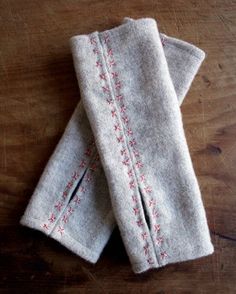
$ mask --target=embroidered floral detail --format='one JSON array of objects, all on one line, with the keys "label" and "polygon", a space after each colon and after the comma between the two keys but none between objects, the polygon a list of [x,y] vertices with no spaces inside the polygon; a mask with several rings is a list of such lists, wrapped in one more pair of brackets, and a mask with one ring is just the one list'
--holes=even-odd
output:
[{"label": "embroidered floral detail", "polygon": [[152,191],[151,187],[149,186],[148,186],[144,188],[145,192],[150,194]]},{"label": "embroidered floral detail", "polygon": [[135,187],[135,182],[132,180],[129,184],[130,189],[134,189]]},{"label": "embroidered floral detail", "polygon": [[117,72],[113,72],[111,73],[112,75],[113,80],[114,79],[118,77],[118,73]]},{"label": "embroidered floral detail", "polygon": [[114,60],[115,59],[111,59],[110,61],[109,59],[109,65],[110,67],[115,66],[116,66],[116,64]]},{"label": "embroidered floral detail", "polygon": [[74,172],[72,176],[73,181],[74,180],[77,180],[79,177],[79,173],[78,172]]},{"label": "embroidered floral detail", "polygon": [[96,45],[97,43],[95,39],[96,38],[90,38],[90,42],[92,45]]},{"label": "embroidered floral detail", "polygon": [[128,171],[128,176],[131,178],[133,175],[133,173],[131,169]]},{"label": "embroidered floral detail", "polygon": [[111,48],[109,50],[108,48],[107,56],[109,57],[113,56],[113,52]]},{"label": "embroidered floral detail", "polygon": [[162,246],[160,245],[162,244],[164,240],[163,237],[159,237],[156,239],[156,243],[158,246]]},{"label": "embroidered floral detail", "polygon": [[121,129],[119,124],[115,124],[114,127],[115,131],[120,131]]},{"label": "embroidered floral detail", "polygon": [[96,61],[96,67],[102,67],[102,63],[100,61]]},{"label": "embroidered floral detail", "polygon": [[64,215],[62,221],[65,223],[69,222],[68,221],[68,216],[66,215]]},{"label": "embroidered floral detail", "polygon": [[80,204],[81,200],[78,195],[76,195],[74,201],[73,199],[74,203],[79,204]]},{"label": "embroidered floral detail", "polygon": [[86,161],[85,160],[81,160],[79,167],[82,168],[84,168],[86,165]]},{"label": "embroidered floral detail", "polygon": [[110,90],[108,86],[102,86],[103,92],[106,93],[110,93]]},{"label": "embroidered floral detail", "polygon": [[160,230],[160,225],[159,224],[155,224],[154,226],[154,230],[155,232],[159,232]]},{"label": "embroidered floral detail", "polygon": [[116,100],[119,102],[123,100],[123,95],[119,94],[120,95],[116,95]]},{"label": "embroidered floral detail", "polygon": [[139,208],[133,208],[134,213],[135,215],[139,214]]},{"label": "embroidered floral detail", "polygon": [[137,196],[135,195],[133,195],[132,198],[133,202],[135,203],[139,202],[137,200]]},{"label": "embroidered floral detail", "polygon": [[101,73],[99,76],[101,79],[106,81],[107,79],[106,78],[106,74],[105,73]]},{"label": "embroidered floral detail", "polygon": [[153,259],[151,257],[147,259],[147,262],[151,265],[155,264],[154,263]]},{"label": "embroidered floral detail", "polygon": [[54,214],[52,213],[49,219],[48,219],[52,224],[54,222],[56,218]]},{"label": "embroidered floral detail", "polygon": [[124,141],[124,140],[123,136],[119,136],[121,137],[117,137],[118,144],[119,143],[123,143]]},{"label": "embroidered floral detail", "polygon": [[43,224],[43,228],[47,230],[49,229],[49,228],[48,224]]},{"label": "embroidered floral detail", "polygon": [[60,212],[62,208],[63,204],[60,202],[58,202],[54,207]]},{"label": "embroidered floral detail", "polygon": [[143,173],[140,177],[140,181],[143,182],[147,181],[146,180],[146,179],[144,174]]},{"label": "embroidered floral detail", "polygon": [[149,201],[149,207],[154,206],[156,203],[154,199],[152,197]]},{"label": "embroidered floral detail", "polygon": [[121,82],[119,81],[118,80],[115,84],[115,88],[117,89],[121,89]]},{"label": "embroidered floral detail", "polygon": [[82,186],[79,188],[79,190],[82,194],[83,193],[87,190]]},{"label": "embroidered floral detail", "polygon": [[72,214],[74,211],[75,210],[71,207],[69,207],[68,212],[70,214]]},{"label": "embroidered floral detail", "polygon": [[99,52],[97,48],[93,49],[94,54],[98,54]]},{"label": "embroidered floral detail", "polygon": [[112,117],[116,117],[117,116],[116,111],[114,108],[113,110],[111,110]]},{"label": "embroidered floral detail", "polygon": [[139,169],[143,167],[143,163],[142,165],[141,161],[137,161],[136,164],[137,168],[139,168]]},{"label": "embroidered floral detail", "polygon": [[133,139],[129,141],[130,146],[132,147],[136,145],[136,141],[137,140]]},{"label": "embroidered floral detail", "polygon": [[152,212],[152,216],[156,218],[160,216],[159,215],[158,212],[156,208],[153,208]]},{"label": "embroidered floral detail", "polygon": [[139,227],[143,226],[144,224],[142,220],[143,219],[140,219],[136,222]]},{"label": "embroidered floral detail", "polygon": [[64,227],[63,229],[60,225],[58,228],[58,232],[62,235],[64,232]]},{"label": "embroidered floral detail", "polygon": [[122,156],[125,156],[123,155],[127,156],[127,152],[126,149],[123,149],[120,151]]},{"label": "embroidered floral detail", "polygon": [[143,232],[141,235],[144,241],[145,240],[146,240],[148,236],[146,232]]},{"label": "embroidered floral detail", "polygon": [[129,128],[127,130],[127,135],[129,136],[133,135],[133,131]]},{"label": "embroidered floral detail", "polygon": [[122,117],[123,122],[126,124],[130,123],[129,122],[129,120],[127,116],[123,116],[125,117]]},{"label": "embroidered floral detail", "polygon": [[95,163],[93,163],[90,167],[89,169],[93,171],[96,171],[97,169],[97,164]]},{"label": "embroidered floral detail", "polygon": [[[123,105],[122,105],[120,109],[121,113],[125,113],[125,112],[127,108]],[[128,134],[128,131],[127,132]]]},{"label": "embroidered floral detail", "polygon": [[109,105],[113,104],[114,103],[113,99],[109,98],[108,97],[107,101]]},{"label": "embroidered floral detail", "polygon": [[163,259],[169,256],[167,255],[166,251],[164,251],[160,253],[161,258]]},{"label": "embroidered floral detail", "polygon": [[123,163],[123,164],[127,166],[129,165],[129,158],[127,158],[121,162]]}]

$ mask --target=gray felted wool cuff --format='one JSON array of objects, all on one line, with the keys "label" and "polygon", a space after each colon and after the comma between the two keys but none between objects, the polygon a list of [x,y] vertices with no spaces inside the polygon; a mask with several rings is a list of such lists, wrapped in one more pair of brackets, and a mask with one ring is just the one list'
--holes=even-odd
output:
[{"label": "gray felted wool cuff", "polygon": [[[76,108],[66,128],[64,133],[46,167],[42,175],[33,195],[21,220],[21,224],[41,231],[57,240],[71,250],[82,257],[91,262],[96,262],[109,238],[112,231],[115,225],[115,222],[111,208],[107,185],[104,173],[98,160],[96,163],[96,172],[94,161],[89,158],[96,153],[93,138],[92,131],[90,127],[81,102],[80,102]],[[204,56],[201,50],[187,43],[180,41],[184,46],[185,50],[179,49],[179,46],[175,48],[175,38],[165,37],[164,42],[164,49],[172,81],[176,89],[177,96],[180,103],[182,99],[179,93],[189,87],[202,61]],[[84,170],[91,171],[92,177],[81,177],[81,181],[75,174],[81,169],[84,164]],[[73,205],[73,217],[68,217],[67,211],[71,211],[70,206]],[[89,183],[89,185],[82,194],[80,190]],[[78,192],[85,197],[77,199]],[[181,64],[178,60],[182,60]]]},{"label": "gray felted wool cuff", "polygon": [[[213,250],[199,188],[194,172],[185,137],[176,92],[183,97],[189,84],[182,91],[181,87],[175,92],[174,86],[180,85],[185,79],[180,78],[176,84],[172,82],[159,33],[155,21],[151,19],[141,19],[136,21],[129,22],[111,30],[73,37],[71,41],[74,62],[82,98],[94,135],[96,144],[107,180],[114,214],[125,246],[131,262],[134,272],[141,272],[151,268],[159,267],[169,263],[192,259],[211,254]],[[204,57],[204,53],[200,50],[194,50],[193,46],[188,52],[194,52],[197,65]],[[184,49],[184,44],[174,39],[173,43],[177,48]],[[185,59],[178,56],[177,60],[184,63]]]}]

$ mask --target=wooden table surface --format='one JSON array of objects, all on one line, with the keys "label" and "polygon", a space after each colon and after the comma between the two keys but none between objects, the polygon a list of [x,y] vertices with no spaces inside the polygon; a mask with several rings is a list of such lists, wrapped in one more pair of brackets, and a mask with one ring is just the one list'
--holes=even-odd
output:
[{"label": "wooden table surface", "polygon": [[[55,1],[37,0],[0,0],[0,67],[1,98],[0,109],[0,243],[1,293],[196,293],[236,293],[236,44],[236,4],[234,0],[178,1],[169,0],[151,1],[137,0],[123,1],[61,0]],[[193,43],[207,52],[207,57],[191,87],[182,108],[185,130],[193,162],[201,189],[215,250],[213,255],[200,259],[172,265],[139,275],[133,274],[118,232],[115,230],[97,265],[91,265],[72,253],[55,241],[36,231],[20,226],[19,221],[48,159],[55,147],[80,97],[72,62],[68,39],[73,35],[111,28],[119,24],[124,16],[136,18],[148,16],[157,19],[162,32]]]}]

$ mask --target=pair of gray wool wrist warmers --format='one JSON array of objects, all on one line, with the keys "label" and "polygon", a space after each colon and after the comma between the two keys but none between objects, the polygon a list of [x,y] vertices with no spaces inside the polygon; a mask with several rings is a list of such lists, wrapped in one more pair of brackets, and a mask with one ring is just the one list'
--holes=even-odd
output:
[{"label": "pair of gray wool wrist warmers", "polygon": [[180,109],[181,104],[205,56],[204,52],[191,44],[159,33],[155,19],[148,18],[133,20],[126,17],[120,26],[101,32],[96,32],[86,35],[79,35],[71,38],[71,48],[81,96],[81,100],[75,110],[56,148],[47,164],[20,222],[23,225],[39,230],[58,241],[79,256],[92,263],[97,261],[117,224],[134,273],[140,273],[149,269],[162,267],[167,264],[194,259],[211,254],[214,250],[211,240],[198,183],[194,171],[185,137]]}]

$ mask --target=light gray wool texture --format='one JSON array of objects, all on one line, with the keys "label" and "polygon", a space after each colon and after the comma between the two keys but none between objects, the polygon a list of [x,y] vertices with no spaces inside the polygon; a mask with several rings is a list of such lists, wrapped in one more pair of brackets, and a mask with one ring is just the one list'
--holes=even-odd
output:
[{"label": "light gray wool texture", "polygon": [[199,188],[193,168],[183,129],[181,113],[179,108],[205,56],[204,52],[195,46],[180,40],[159,33],[155,20],[151,19],[133,20],[126,18],[123,24],[111,30],[72,37],[71,44],[73,58],[82,98],[75,110],[56,148],[48,162],[21,220],[21,224],[41,231],[53,238],[81,257],[93,263],[97,261],[114,228],[117,223],[134,272],[138,273],[170,263],[193,259],[210,254],[214,251],[211,241]]}]

